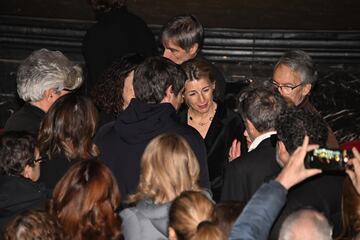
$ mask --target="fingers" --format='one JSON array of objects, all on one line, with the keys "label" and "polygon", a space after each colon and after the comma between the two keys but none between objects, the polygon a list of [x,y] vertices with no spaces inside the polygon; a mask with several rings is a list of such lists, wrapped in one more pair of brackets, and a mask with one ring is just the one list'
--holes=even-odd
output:
[{"label": "fingers", "polygon": [[240,157],[241,153],[241,144],[239,140],[235,139],[234,139],[232,143],[231,147],[229,151],[229,161],[231,161],[236,158],[239,157]]}]

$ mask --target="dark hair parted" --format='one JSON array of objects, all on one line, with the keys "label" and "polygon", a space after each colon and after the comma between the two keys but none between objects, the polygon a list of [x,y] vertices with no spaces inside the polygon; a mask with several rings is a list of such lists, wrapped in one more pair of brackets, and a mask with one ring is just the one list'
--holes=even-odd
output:
[{"label": "dark hair parted", "polygon": [[212,240],[223,240],[227,239],[223,231],[218,226],[216,217],[214,211],[214,203],[206,196],[202,193],[197,191],[185,191],[172,202],[169,213],[169,226],[174,229],[178,240],[189,240],[193,239]]},{"label": "dark hair parted", "polygon": [[52,216],[42,209],[37,210],[27,210],[23,212],[18,214],[9,221],[6,226],[4,236],[5,240],[64,240],[64,234],[60,226],[56,220]]},{"label": "dark hair parted", "polygon": [[317,78],[317,72],[315,68],[315,66],[309,54],[299,49],[294,49],[296,50],[291,50],[285,53],[281,57],[276,64],[274,70],[275,71],[278,66],[281,65],[285,65],[289,67],[293,72],[297,72],[300,73],[301,79],[301,83],[308,83],[313,84],[316,82]]},{"label": "dark hair parted", "polygon": [[296,150],[296,148],[302,145],[305,135],[309,135],[309,144],[317,144],[322,147],[326,146],[326,144],[328,133],[328,129],[326,124],[322,118],[317,114],[311,112],[297,107],[289,107],[279,115],[277,119],[275,128],[277,132],[278,139],[283,142],[288,152],[291,154]]},{"label": "dark hair parted", "polygon": [[282,97],[276,92],[266,89],[262,87],[255,86],[250,86],[241,93],[239,100],[238,111],[240,112],[244,120],[248,119],[260,133],[265,131],[274,130],[275,126],[275,121],[278,115],[282,112],[286,105],[286,104]]},{"label": "dark hair parted", "polygon": [[21,175],[26,165],[34,166],[35,137],[26,132],[14,132],[10,131],[4,133],[0,135],[0,175]]},{"label": "dark hair parted", "polygon": [[69,159],[86,159],[92,156],[98,156],[98,148],[92,143],[92,138],[95,134],[97,121],[97,110],[91,100],[83,96],[79,96],[75,94],[68,94],[59,98],[50,108],[43,118],[39,132],[38,141],[38,146],[41,156],[46,155],[51,159],[54,155],[62,153]]},{"label": "dark hair parted", "polygon": [[119,60],[115,61],[107,68],[102,76],[91,91],[91,96],[94,103],[99,109],[108,113],[112,113],[117,114],[123,110],[124,106],[123,94],[124,86],[124,82],[132,70],[133,71],[140,63],[144,61],[145,57],[139,54],[130,54],[123,57]]},{"label": "dark hair parted", "polygon": [[88,4],[91,6],[94,11],[98,13],[107,12],[114,8],[119,8],[125,5],[126,4],[126,0],[87,0]]},{"label": "dark hair parted", "polygon": [[135,97],[141,101],[148,103],[160,103],[166,95],[166,91],[171,85],[172,89],[172,92],[177,96],[183,88],[186,79],[186,75],[180,66],[165,58],[161,57],[149,57],[141,64],[135,69],[134,78],[133,84],[134,88]]},{"label": "dark hair parted", "polygon": [[166,46],[168,41],[173,41],[177,45],[183,49],[187,51],[196,43],[198,44],[198,50],[202,49],[204,31],[203,27],[196,17],[193,15],[180,15],[172,18],[164,25],[161,31],[160,37],[162,44]]},{"label": "dark hair parted", "polygon": [[116,180],[109,168],[102,162],[95,160],[88,160],[84,161],[80,161],[72,166],[57,184],[54,190],[52,198],[49,203],[48,209],[51,214],[57,218],[63,229],[67,234],[69,239],[74,239],[78,240],[83,239],[89,240],[94,239],[95,240],[121,239],[121,221],[117,211],[120,203],[120,194]]}]

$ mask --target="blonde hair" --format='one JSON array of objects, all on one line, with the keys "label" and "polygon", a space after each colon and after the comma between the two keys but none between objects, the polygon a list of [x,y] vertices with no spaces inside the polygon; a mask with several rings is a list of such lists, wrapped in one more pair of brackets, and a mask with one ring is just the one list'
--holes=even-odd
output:
[{"label": "blonde hair", "polygon": [[152,200],[157,204],[165,203],[171,201],[182,192],[188,190],[198,190],[199,188],[197,183],[199,175],[199,165],[195,155],[189,145],[184,138],[175,134],[163,134],[153,139],[146,148],[142,157],[139,184],[136,193],[129,196],[128,203],[136,202],[144,198],[148,198]]},{"label": "blonde hair", "polygon": [[215,205],[209,198],[199,191],[186,191],[174,200],[171,206],[169,214],[169,227],[173,228],[176,234],[176,239],[181,240],[201,239],[204,240],[226,240],[226,234],[222,231],[218,225],[215,212]]}]

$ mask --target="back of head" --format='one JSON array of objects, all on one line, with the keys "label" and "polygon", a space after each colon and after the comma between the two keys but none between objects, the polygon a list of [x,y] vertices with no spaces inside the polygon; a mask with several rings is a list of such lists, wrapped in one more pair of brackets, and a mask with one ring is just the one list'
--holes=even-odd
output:
[{"label": "back of head", "polygon": [[125,80],[128,76],[137,66],[143,62],[145,58],[139,54],[130,54],[126,55],[119,60],[112,63],[105,71],[101,78],[94,87],[91,92],[91,96],[94,103],[99,109],[108,113],[114,113],[116,114],[122,111],[124,106],[123,91],[124,93],[124,84]]},{"label": "back of head", "polygon": [[16,175],[20,176],[25,168],[26,165],[34,166],[35,139],[33,136],[25,132],[6,132],[0,135],[0,175]]},{"label": "back of head", "polygon": [[72,62],[59,51],[50,51],[45,49],[35,51],[20,64],[17,73],[17,90],[20,98],[27,102],[35,102],[43,99],[46,90],[53,89],[56,91],[67,90],[74,90],[81,86],[83,81],[81,68],[72,63]]},{"label": "back of head", "polygon": [[99,161],[95,160],[84,160],[77,163],[71,167],[58,183],[54,189],[53,196],[49,203],[49,212],[53,214],[58,220],[67,234],[68,234],[70,239],[120,239],[121,235],[120,228],[121,223],[117,212],[120,202],[120,194],[116,180],[109,168]]},{"label": "back of head", "polygon": [[134,81],[133,81],[135,97],[141,101],[148,103],[160,103],[166,95],[166,91],[171,85],[172,89],[172,92],[177,96],[183,88],[186,79],[186,75],[181,67],[171,61],[166,59],[162,57],[150,57],[137,67],[134,74]]},{"label": "back of head", "polygon": [[286,104],[282,97],[277,93],[273,91],[266,89],[262,87],[256,87],[250,86],[241,93],[239,100],[238,111],[240,112],[244,120],[247,119],[252,122],[255,128],[260,132],[265,132],[270,130],[274,130],[275,126],[275,121],[278,115],[282,112],[286,105]]},{"label": "back of head", "polygon": [[[221,239],[226,239],[226,236],[216,224],[216,220],[214,212],[214,203],[206,196],[203,193],[194,191],[188,191],[184,192],[174,200],[170,208],[169,217],[169,227],[174,231],[177,240],[202,239],[210,239],[214,240]],[[172,234],[172,232],[169,237],[171,240]]]},{"label": "back of head", "polygon": [[64,239],[64,235],[61,228],[55,219],[49,214],[43,210],[28,210],[17,215],[12,219],[8,223],[6,227],[4,236],[5,240],[60,240]]},{"label": "back of head", "polygon": [[171,41],[183,49],[187,51],[195,44],[198,44],[198,50],[200,50],[202,46],[203,42],[203,34],[204,32],[203,27],[196,17],[193,15],[180,15],[174,17],[167,22],[163,27],[161,31],[160,38],[164,46],[167,46],[167,42]]},{"label": "back of head", "polygon": [[352,239],[360,234],[360,197],[357,193],[349,177],[346,177],[344,181],[343,187],[342,198],[342,232],[340,235],[339,239]]},{"label": "back of head", "polygon": [[41,155],[48,155],[51,159],[55,154],[64,153],[69,159],[86,158],[99,155],[96,146],[92,143],[92,138],[95,133],[97,121],[97,111],[91,100],[85,97],[74,94],[68,94],[59,98],[51,107],[42,120],[38,138],[38,144]]},{"label": "back of head", "polygon": [[297,147],[301,146],[305,135],[309,135],[309,144],[317,144],[323,147],[326,145],[327,138],[328,134],[328,129],[325,122],[323,120],[319,115],[308,111],[301,108],[291,107],[282,112],[278,117],[276,121],[276,129],[279,140],[283,142],[289,154],[293,153]]},{"label": "back of head", "polygon": [[163,134],[153,139],[146,148],[143,154],[141,162],[140,177],[137,192],[129,197],[129,202],[135,202],[144,198],[150,198],[156,203],[163,203],[171,201],[183,191],[190,190],[194,190],[198,189],[199,165],[195,155],[189,145],[183,137],[173,134]]},{"label": "back of head", "polygon": [[332,228],[329,224],[328,221],[324,215],[314,210],[307,209],[303,209],[295,212],[289,215],[283,223],[280,232],[279,236],[279,240],[314,240],[312,239],[321,240],[332,240]]},{"label": "back of head", "polygon": [[215,209],[216,214],[219,226],[223,231],[228,236],[234,223],[238,217],[241,213],[244,207],[244,205],[242,202],[233,200],[229,200],[227,201],[223,201],[219,203],[216,204]]},{"label": "back of head", "polygon": [[301,77],[301,82],[304,83],[308,83],[313,84],[316,82],[317,78],[317,72],[311,57],[304,51],[297,49],[295,50],[291,50],[285,53],[278,61],[275,66],[274,71],[275,71],[278,66],[281,65],[285,65],[289,67],[293,72],[297,72],[300,73]]}]

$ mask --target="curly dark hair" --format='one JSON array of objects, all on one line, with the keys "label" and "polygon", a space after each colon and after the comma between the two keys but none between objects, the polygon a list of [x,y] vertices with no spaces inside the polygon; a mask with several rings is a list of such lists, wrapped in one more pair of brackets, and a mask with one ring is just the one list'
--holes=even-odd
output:
[{"label": "curly dark hair", "polygon": [[35,137],[26,132],[16,132],[11,131],[3,133],[0,137],[0,175],[21,175],[26,165],[34,166]]},{"label": "curly dark hair", "polygon": [[130,54],[126,55],[119,60],[114,61],[109,68],[107,68],[102,76],[91,91],[91,96],[94,103],[100,111],[104,111],[107,113],[114,114],[116,115],[123,110],[124,105],[123,96],[124,81],[131,71],[132,71],[140,64],[145,60],[145,57],[139,54]]},{"label": "curly dark hair", "polygon": [[328,129],[326,124],[323,119],[319,115],[306,110],[301,108],[289,107],[279,115],[276,121],[275,127],[277,132],[278,139],[283,142],[288,152],[291,154],[296,150],[296,148],[302,145],[305,135],[309,135],[309,144],[317,144],[325,148],[328,134]]}]

